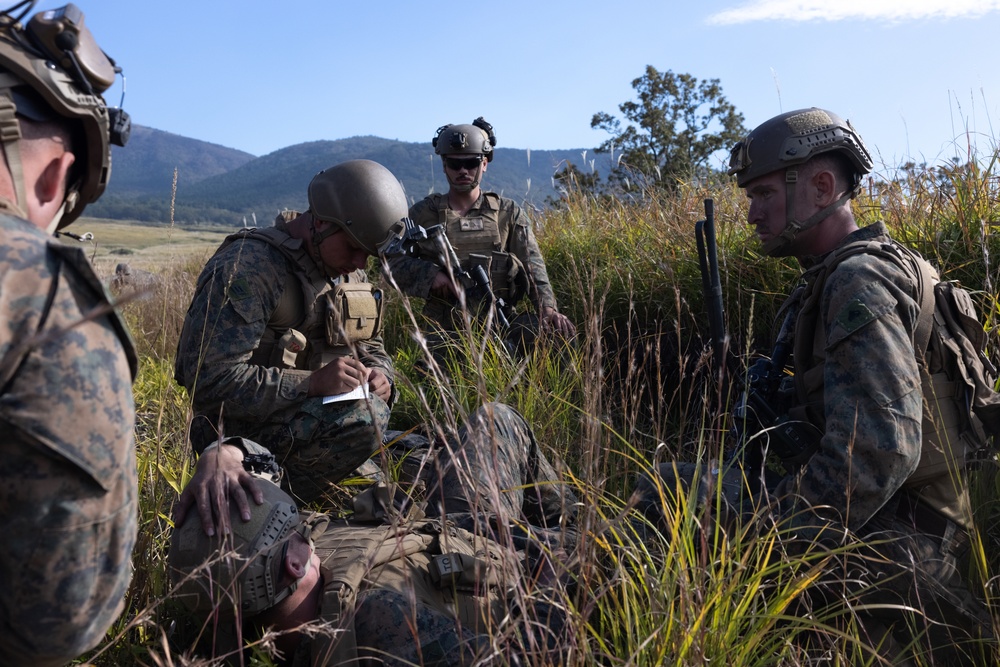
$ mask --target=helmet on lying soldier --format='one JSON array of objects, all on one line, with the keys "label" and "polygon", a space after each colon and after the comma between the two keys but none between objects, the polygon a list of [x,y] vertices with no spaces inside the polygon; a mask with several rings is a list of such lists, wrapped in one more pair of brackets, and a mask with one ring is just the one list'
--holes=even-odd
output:
[{"label": "helmet on lying soldier", "polygon": [[260,506],[250,502],[251,520],[245,523],[235,505],[230,503],[229,534],[220,532],[213,536],[206,535],[197,512],[190,512],[182,525],[175,527],[169,550],[169,570],[176,597],[191,611],[207,615],[213,611],[248,618],[272,607],[296,590],[297,582],[281,587],[283,558],[289,538],[295,531],[308,540],[308,528],[302,521],[293,500],[274,483],[258,478],[257,482],[264,495],[264,501]]}]

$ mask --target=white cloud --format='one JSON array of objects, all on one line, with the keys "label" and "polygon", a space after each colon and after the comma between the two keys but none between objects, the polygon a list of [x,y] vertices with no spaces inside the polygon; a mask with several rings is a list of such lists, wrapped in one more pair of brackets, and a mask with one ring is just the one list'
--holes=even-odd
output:
[{"label": "white cloud", "polygon": [[751,0],[744,5],[712,14],[707,19],[709,24],[723,25],[772,20],[805,21],[837,21],[847,19],[899,21],[912,19],[977,18],[1000,10],[1000,0],[841,0],[835,3],[828,0]]}]

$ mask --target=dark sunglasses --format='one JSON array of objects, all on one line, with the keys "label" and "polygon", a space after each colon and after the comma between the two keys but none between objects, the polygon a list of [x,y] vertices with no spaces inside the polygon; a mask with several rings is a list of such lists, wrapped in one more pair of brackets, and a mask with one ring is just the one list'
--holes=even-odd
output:
[{"label": "dark sunglasses", "polygon": [[448,168],[452,170],[457,171],[463,168],[470,171],[475,169],[480,165],[482,158],[477,157],[469,158],[455,158],[447,157],[445,159],[445,163]]}]

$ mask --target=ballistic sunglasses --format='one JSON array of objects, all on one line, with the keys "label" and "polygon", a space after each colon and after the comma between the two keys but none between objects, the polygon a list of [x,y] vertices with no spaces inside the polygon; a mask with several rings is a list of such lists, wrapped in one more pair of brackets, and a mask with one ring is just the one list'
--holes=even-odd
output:
[{"label": "ballistic sunglasses", "polygon": [[445,163],[448,168],[452,170],[457,171],[463,168],[470,171],[476,169],[481,163],[482,157],[459,158],[445,157]]}]

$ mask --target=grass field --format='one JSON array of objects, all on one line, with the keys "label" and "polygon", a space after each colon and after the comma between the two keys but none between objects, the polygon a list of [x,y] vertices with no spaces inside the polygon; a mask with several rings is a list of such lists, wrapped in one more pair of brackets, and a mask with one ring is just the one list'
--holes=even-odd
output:
[{"label": "grass field", "polygon": [[[744,224],[746,200],[734,187],[685,187],[670,198],[653,196],[631,203],[578,196],[540,217],[539,240],[562,311],[571,315],[581,333],[577,348],[561,356],[544,349],[520,365],[488,345],[470,349],[468,365],[454,369],[453,381],[417,382],[413,368],[422,355],[412,336],[409,302],[391,295],[386,321],[386,345],[395,359],[401,396],[392,413],[396,429],[424,422],[449,430],[483,401],[505,401],[525,415],[547,455],[566,464],[564,476],[581,497],[580,538],[572,569],[562,573],[570,583],[556,601],[569,615],[564,666],[730,666],[885,665],[857,630],[853,598],[845,597],[805,615],[796,615],[829,561],[859,547],[851,539],[833,553],[818,545],[802,554],[783,553],[781,526],[739,525],[734,531],[702,531],[715,507],[703,507],[682,493],[672,500],[667,531],[647,533],[628,520],[628,498],[638,474],[661,461],[721,458],[727,445],[729,396],[720,396],[702,346],[707,330],[693,230],[705,197],[715,197],[725,308],[736,350],[766,353],[773,315],[799,271],[793,262],[762,259]],[[135,386],[141,527],[126,610],[97,651],[84,657],[97,665],[215,665],[198,657],[197,634],[170,599],[165,553],[171,531],[170,510],[193,465],[186,433],[191,414],[187,395],[173,380],[173,355],[197,271],[226,233],[83,219],[70,228],[75,234],[94,233],[92,256],[103,274],[109,275],[120,260],[162,276],[151,299],[129,302],[123,310],[140,347],[141,367]],[[1000,284],[1000,269],[989,260],[1000,252],[1000,244],[986,221],[1000,219],[1000,201],[991,174],[957,174],[943,191],[937,178],[903,188],[872,189],[854,205],[860,224],[884,218],[894,234],[938,261],[943,271],[974,290],[990,335],[990,352],[997,357],[996,296],[979,287]],[[1000,513],[995,486],[988,482],[976,487],[982,509],[973,542],[983,571],[978,593],[992,603],[1000,570]],[[247,664],[269,666],[275,660],[259,645]],[[995,645],[983,644],[984,664],[997,664]],[[914,665],[931,664],[916,651]]]},{"label": "grass field", "polygon": [[[92,240],[82,242],[86,248],[88,255],[100,274],[105,277],[113,273],[116,265],[121,262],[125,262],[136,268],[156,273],[172,267],[206,259],[231,230],[183,228],[166,224],[155,225],[96,219],[85,217],[75,222],[66,230],[78,235],[93,234]],[[69,237],[63,237],[64,243],[77,244],[81,242]]]}]

